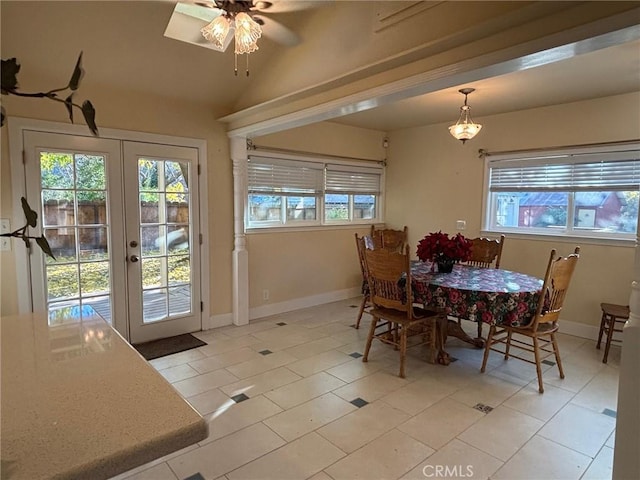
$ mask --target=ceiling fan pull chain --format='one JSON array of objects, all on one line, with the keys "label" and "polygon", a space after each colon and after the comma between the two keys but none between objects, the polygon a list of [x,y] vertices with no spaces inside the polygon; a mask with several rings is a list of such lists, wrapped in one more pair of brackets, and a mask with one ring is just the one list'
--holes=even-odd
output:
[{"label": "ceiling fan pull chain", "polygon": [[249,56],[247,53],[246,58],[246,75],[248,78],[249,74]]},{"label": "ceiling fan pull chain", "polygon": [[237,57],[238,59],[237,53],[234,53],[234,73],[236,77],[238,74],[238,64]]}]

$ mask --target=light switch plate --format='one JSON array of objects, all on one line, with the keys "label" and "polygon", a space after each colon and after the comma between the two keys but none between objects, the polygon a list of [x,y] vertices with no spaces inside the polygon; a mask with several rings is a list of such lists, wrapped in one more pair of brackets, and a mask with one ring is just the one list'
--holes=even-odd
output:
[{"label": "light switch plate", "polygon": [[[0,237],[0,251],[11,251],[11,237]],[[0,233],[10,233],[10,223],[9,219],[0,219]]]},{"label": "light switch plate", "polygon": [[466,228],[466,221],[464,220],[457,220],[456,223],[456,229],[459,230],[465,230]]}]

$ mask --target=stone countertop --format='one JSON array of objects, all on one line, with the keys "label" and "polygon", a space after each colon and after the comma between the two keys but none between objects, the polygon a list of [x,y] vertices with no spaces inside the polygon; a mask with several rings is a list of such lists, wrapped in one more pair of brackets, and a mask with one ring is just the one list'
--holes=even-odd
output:
[{"label": "stone countertop", "polygon": [[0,319],[1,353],[1,479],[90,478],[94,480],[108,478],[200,441],[208,436],[206,422],[155,369],[151,366],[107,323],[90,308],[81,313],[76,309],[73,315],[60,315],[49,322],[45,313],[4,317]]}]

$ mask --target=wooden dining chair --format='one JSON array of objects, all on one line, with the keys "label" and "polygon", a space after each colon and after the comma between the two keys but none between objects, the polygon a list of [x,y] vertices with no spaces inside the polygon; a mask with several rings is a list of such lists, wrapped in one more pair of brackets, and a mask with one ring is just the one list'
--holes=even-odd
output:
[{"label": "wooden dining chair", "polygon": [[[437,312],[413,306],[409,249],[407,245],[403,253],[395,252],[385,249],[365,249],[365,262],[372,306],[369,312],[373,318],[370,326],[363,358],[363,362],[367,362],[371,346],[374,339],[393,346],[400,351],[400,365],[399,376],[404,379],[408,341],[410,337],[418,336],[422,339],[413,345],[430,345],[430,362],[435,364],[437,355],[442,348],[445,316]],[[405,278],[404,287],[399,282],[400,278]]]},{"label": "wooden dining chair", "polygon": [[[540,394],[544,392],[542,378],[541,361],[553,354],[560,374],[560,378],[564,378],[561,359],[555,335],[558,330],[559,317],[575,267],[579,258],[580,247],[576,247],[574,253],[566,257],[555,258],[556,250],[552,250],[550,256],[540,296],[534,317],[528,325],[521,326],[501,325],[491,325],[486,343],[481,372],[485,371],[490,349],[504,354],[504,360],[513,357],[536,365],[539,390]],[[512,347],[533,353],[534,360],[516,355],[511,352]],[[505,345],[504,351],[493,348],[498,342]],[[517,337],[524,337],[524,341]]]},{"label": "wooden dining chair", "polygon": [[[472,239],[471,258],[463,264],[481,268],[499,268],[505,237],[504,233],[497,239],[492,239],[484,237],[480,237]],[[482,338],[483,323],[482,320],[477,322],[477,337]],[[461,319],[458,317],[458,323],[461,324]]]},{"label": "wooden dining chair", "polygon": [[368,283],[366,267],[365,251],[367,247],[367,236],[359,236],[356,232],[355,236],[358,258],[361,270],[362,278],[362,285],[361,289],[362,297],[355,326],[358,330],[362,317],[363,313],[371,307],[370,300],[369,284]]},{"label": "wooden dining chair", "polygon": [[472,239],[471,258],[464,264],[482,268],[499,268],[503,246],[504,245],[505,235],[500,235],[499,239],[492,239],[484,237],[480,237]]},{"label": "wooden dining chair", "polygon": [[372,225],[370,235],[376,248],[383,248],[394,251],[402,252],[408,241],[408,228],[406,225],[402,230],[386,229],[375,229],[375,225]]}]

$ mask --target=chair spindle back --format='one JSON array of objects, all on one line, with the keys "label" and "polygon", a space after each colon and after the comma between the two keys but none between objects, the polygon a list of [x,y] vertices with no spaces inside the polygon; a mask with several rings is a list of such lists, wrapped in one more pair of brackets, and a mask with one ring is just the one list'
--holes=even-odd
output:
[{"label": "chair spindle back", "polygon": [[495,240],[483,237],[479,237],[471,240],[472,244],[471,257],[465,264],[482,268],[491,268],[492,266],[497,269],[499,268],[505,235],[501,235],[499,239]]},{"label": "chair spindle back", "polygon": [[548,323],[553,323],[558,321],[571,280],[574,271],[579,257],[580,247],[576,247],[573,254],[563,257],[555,258],[556,254],[555,248],[551,252],[535,316],[531,325],[534,330],[541,324]]},{"label": "chair spindle back", "polygon": [[402,253],[408,241],[408,228],[406,225],[403,230],[385,229],[380,229],[376,230],[372,224],[371,229],[371,237],[376,248],[382,248]]},{"label": "chair spindle back", "polygon": [[[405,246],[405,253],[394,252],[387,249],[365,249],[367,275],[372,303],[377,307],[389,308],[407,313],[407,318],[412,318],[412,304],[410,300],[412,297],[409,247]],[[402,276],[406,278],[405,289],[398,282]]]}]

